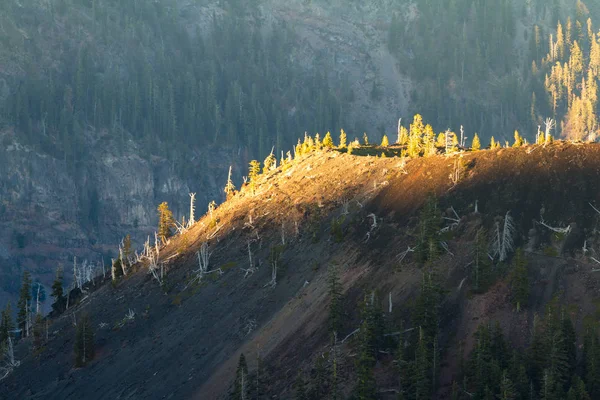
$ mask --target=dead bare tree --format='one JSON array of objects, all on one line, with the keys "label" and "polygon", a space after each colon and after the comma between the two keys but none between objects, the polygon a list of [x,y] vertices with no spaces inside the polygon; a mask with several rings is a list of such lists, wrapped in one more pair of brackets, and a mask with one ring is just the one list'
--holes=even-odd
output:
[{"label": "dead bare tree", "polygon": [[249,274],[252,275],[256,270],[254,263],[251,247],[251,242],[252,241],[248,240],[247,245],[249,261],[249,268],[247,269],[241,269],[246,272],[245,273],[244,278],[246,278]]},{"label": "dead bare tree", "polygon": [[411,248],[409,245],[406,250],[401,253],[397,256],[398,259],[398,263],[401,264],[408,254],[415,251],[415,248]]},{"label": "dead bare tree", "polygon": [[465,145],[467,137],[465,136],[464,135],[464,128],[461,124],[460,129],[460,136],[461,134],[460,146],[463,148],[465,148]]},{"label": "dead bare tree", "polygon": [[547,117],[544,123],[545,127],[545,134],[544,139],[545,145],[549,143],[550,143],[551,137],[551,130],[555,128],[556,124],[555,120]]},{"label": "dead bare tree", "polygon": [[349,215],[349,206],[350,202],[347,198],[343,198],[345,199],[342,199],[342,210],[341,214],[345,216],[348,215]]},{"label": "dead bare tree", "polygon": [[214,221],[214,212],[216,208],[217,205],[215,201],[214,200],[210,202],[208,206],[208,211],[210,216],[211,222]]},{"label": "dead bare tree", "polygon": [[38,283],[37,286],[36,303],[36,314],[39,314],[40,312],[40,296],[41,284]]},{"label": "dead bare tree", "polygon": [[188,222],[187,227],[190,228],[194,225],[195,221],[195,205],[196,193],[189,193],[190,199],[190,214]]},{"label": "dead bare tree", "polygon": [[264,287],[269,286],[273,288],[277,285],[277,272],[279,263],[281,257],[282,247],[278,246],[271,247],[269,258],[269,262],[271,266],[272,273],[271,276],[271,280],[264,285]]},{"label": "dead bare tree", "polygon": [[457,185],[460,180],[463,173],[464,168],[462,164],[462,159],[463,158],[459,157],[454,161],[453,168],[453,169],[449,177],[452,183],[453,183],[453,187]]},{"label": "dead bare tree", "polygon": [[198,260],[198,269],[194,271],[194,277],[189,283],[186,288],[193,283],[201,281],[204,275],[215,273],[218,273],[219,275],[223,275],[223,272],[221,268],[219,268],[212,270],[208,269],[209,265],[210,257],[212,253],[209,251],[209,247],[207,242],[203,242],[200,248],[196,253]]},{"label": "dead bare tree", "polygon": [[377,218],[375,214],[373,213],[372,213],[367,216],[368,218],[372,218],[372,225],[371,223],[370,231],[374,230],[378,226],[377,222]]},{"label": "dead bare tree", "polygon": [[77,267],[76,257],[74,257],[73,260],[73,281],[75,285],[75,288],[80,288],[81,286],[80,280],[80,276],[78,272]]},{"label": "dead bare tree", "polygon": [[158,264],[158,254],[152,253],[149,258],[149,271],[152,275],[155,280],[162,286],[164,282],[164,263],[160,263],[160,267]]},{"label": "dead bare tree", "polygon": [[16,368],[20,366],[20,361],[15,360],[14,353],[14,349],[13,345],[12,338],[8,337],[7,341],[7,345],[4,356],[4,359],[0,365],[0,382],[4,379]]},{"label": "dead bare tree", "polygon": [[452,230],[453,230],[458,226],[460,222],[460,218],[453,206],[450,209],[454,215],[454,217],[443,217],[443,219],[451,222],[451,224],[441,229],[440,232],[446,232]]},{"label": "dead bare tree", "polygon": [[496,226],[493,243],[492,244],[492,257],[498,256],[500,261],[505,261],[508,256],[508,254],[514,250],[514,237],[516,230],[513,219],[510,215],[510,211],[508,211],[505,216],[501,225],[500,221],[496,221]]},{"label": "dead bare tree", "polygon": [[557,227],[553,227],[545,223],[543,216],[541,216],[540,221],[536,221],[536,223],[547,228],[548,229],[556,233],[567,235],[571,232],[571,225],[570,225],[565,228]]}]

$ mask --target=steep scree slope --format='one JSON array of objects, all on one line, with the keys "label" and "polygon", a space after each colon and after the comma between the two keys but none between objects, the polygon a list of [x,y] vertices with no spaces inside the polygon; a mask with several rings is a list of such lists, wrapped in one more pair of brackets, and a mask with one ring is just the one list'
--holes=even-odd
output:
[{"label": "steep scree slope", "polygon": [[[168,273],[162,289],[141,264],[136,265],[137,271],[113,286],[107,282],[83,297],[79,304],[50,324],[48,342],[40,352],[30,353],[30,340],[21,341],[16,351],[23,364],[0,385],[0,397],[25,399],[182,398],[214,399],[224,397],[233,379],[239,353],[245,352],[252,372],[257,351],[265,358],[270,376],[268,392],[281,398],[292,398],[292,383],[300,368],[310,372],[315,357],[328,349],[326,268],[331,262],[340,265],[344,292],[343,337],[360,324],[356,303],[373,289],[392,296],[395,312],[384,315],[389,327],[399,323],[420,286],[422,271],[410,255],[400,265],[397,255],[416,242],[416,213],[430,194],[436,195],[443,210],[452,206],[461,217],[454,234],[448,241],[449,251],[431,266],[441,275],[448,294],[444,306],[440,347],[447,348],[442,365],[440,397],[444,399],[455,372],[460,349],[469,352],[471,335],[479,322],[497,319],[508,335],[522,345],[536,313],[558,291],[564,303],[574,305],[578,331],[584,316],[594,311],[599,285],[592,263],[580,253],[584,238],[591,250],[598,242],[594,228],[597,218],[590,205],[599,201],[600,146],[557,143],[546,147],[534,146],[463,154],[465,171],[456,185],[449,178],[459,156],[437,156],[405,162],[395,157],[383,158],[356,156],[331,151],[305,155],[284,172],[281,168],[262,177],[253,195],[249,186],[162,249],[160,255]],[[532,307],[525,312],[514,313],[506,283],[502,279],[485,294],[470,296],[467,270],[473,233],[480,226],[492,226],[495,218],[511,211],[518,228],[517,245],[529,248]],[[97,357],[85,368],[73,369],[74,320],[82,313],[90,313],[96,328]],[[341,345],[340,375],[342,391],[348,395],[354,384],[352,340]],[[197,262],[196,253],[203,243],[210,245],[210,268],[223,271],[205,276],[200,284],[190,284]],[[393,389],[397,383],[390,360],[382,357],[375,373],[380,387]],[[557,241],[531,219],[539,221],[541,208],[545,222],[552,226],[573,226],[573,236]],[[275,288],[270,286],[269,250],[285,241]],[[346,199],[349,205],[340,243],[330,233],[332,219],[341,216]],[[250,246],[257,270],[245,277]],[[548,246],[557,250],[553,257],[543,252]],[[124,318],[130,309],[136,313],[133,321]]]}]

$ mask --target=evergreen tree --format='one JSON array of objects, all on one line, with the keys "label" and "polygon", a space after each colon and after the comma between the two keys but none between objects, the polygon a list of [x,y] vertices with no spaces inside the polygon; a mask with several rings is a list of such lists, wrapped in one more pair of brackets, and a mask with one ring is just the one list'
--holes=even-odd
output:
[{"label": "evergreen tree", "polygon": [[295,394],[294,399],[297,400],[309,400],[308,394],[307,393],[305,380],[304,380],[302,372],[300,372],[297,377],[295,383]]},{"label": "evergreen tree", "polygon": [[486,290],[488,285],[490,282],[490,264],[488,256],[488,250],[487,235],[484,228],[480,228],[476,234],[473,252],[473,261],[471,271],[471,277],[473,284],[473,290],[476,292],[482,292]]},{"label": "evergreen tree", "polygon": [[297,146],[296,144],[294,151],[295,149],[295,156],[298,157],[303,155],[303,147],[301,142],[299,138],[298,141]]},{"label": "evergreen tree", "polygon": [[334,147],[334,145],[332,137],[330,132],[327,132],[323,140],[322,144],[324,148],[330,149]]},{"label": "evergreen tree", "polygon": [[423,146],[424,156],[428,157],[429,156],[435,155],[437,151],[436,148],[435,138],[435,134],[431,125],[427,124],[425,127],[423,137]]},{"label": "evergreen tree", "polygon": [[512,273],[511,282],[512,301],[518,310],[527,306],[529,295],[529,283],[527,267],[527,261],[521,248],[518,248],[515,254],[514,263],[514,268]]},{"label": "evergreen tree", "polygon": [[556,382],[555,384],[554,378],[551,372],[547,369],[543,372],[543,377],[541,383],[541,387],[539,396],[540,400],[559,400],[562,398],[558,392]]},{"label": "evergreen tree", "polygon": [[572,381],[571,386],[567,394],[567,400],[592,400],[586,389],[584,382],[579,376],[575,375]]},{"label": "evergreen tree", "polygon": [[397,143],[403,146],[408,144],[409,138],[408,130],[403,126],[401,126],[399,131],[398,136]]},{"label": "evergreen tree", "polygon": [[55,280],[52,285],[52,291],[51,295],[54,299],[52,306],[53,310],[57,315],[62,313],[64,311],[66,304],[66,299],[63,292],[63,269],[61,265],[57,268]]},{"label": "evergreen tree", "polygon": [[597,323],[593,322],[586,322],[583,344],[583,353],[582,357],[583,371],[582,376],[584,377],[587,391],[592,398],[600,398],[600,342],[597,333]]},{"label": "evergreen tree", "polygon": [[75,355],[75,367],[81,367],[85,365],[94,358],[95,350],[93,326],[90,318],[88,314],[84,314],[79,317],[77,324],[74,347]]},{"label": "evergreen tree", "polygon": [[377,397],[376,383],[373,373],[373,368],[375,363],[374,350],[372,346],[373,338],[373,334],[367,321],[363,321],[360,328],[359,345],[359,353],[357,363],[357,387],[356,389],[357,399],[364,400],[375,400]]},{"label": "evergreen tree", "polygon": [[265,174],[271,171],[276,165],[276,158],[273,153],[274,152],[271,152],[264,161],[263,168],[263,174]]},{"label": "evergreen tree", "polygon": [[425,400],[431,398],[432,382],[430,374],[431,370],[430,351],[425,334],[421,328],[419,328],[419,337],[415,353],[414,370],[414,400]]},{"label": "evergreen tree", "polygon": [[415,300],[415,305],[413,318],[415,325],[421,327],[422,333],[429,342],[433,343],[433,339],[438,335],[440,316],[439,314],[443,297],[443,292],[441,287],[437,280],[432,273],[425,273],[423,276],[420,293]]},{"label": "evergreen tree", "polygon": [[234,385],[234,390],[231,399],[234,400],[244,400],[248,399],[248,394],[250,383],[248,380],[248,369],[246,359],[243,353],[241,353],[238,363]]},{"label": "evergreen tree", "polygon": [[[5,309],[2,312],[0,316],[0,350],[2,348],[8,339],[11,331],[15,329],[13,321],[11,306],[10,302],[8,302]],[[2,354],[1,350],[0,353]]]},{"label": "evergreen tree", "polygon": [[[167,202],[162,202],[158,207],[159,224],[158,227],[158,236],[164,243],[168,238],[172,236],[172,228],[174,224],[174,220],[172,212],[169,209]],[[123,263],[123,260],[119,261]]]},{"label": "evergreen tree", "polygon": [[441,219],[441,214],[438,208],[436,199],[433,197],[429,197],[426,202],[420,213],[418,229],[418,240],[416,252],[417,258],[423,264],[428,261],[432,261],[436,259],[438,255],[439,246],[439,242],[438,238],[439,234],[439,227]]},{"label": "evergreen tree", "polygon": [[475,133],[472,141],[472,145],[471,147],[473,151],[476,151],[480,150],[481,146],[480,140],[478,135],[479,134]]},{"label": "evergreen tree", "polygon": [[259,352],[257,352],[257,364],[254,388],[254,394],[253,399],[259,400],[267,398],[267,390],[266,386],[267,382],[267,372],[265,367],[264,362]]},{"label": "evergreen tree", "polygon": [[331,264],[329,268],[328,289],[330,301],[329,308],[329,330],[332,335],[340,331],[342,316],[342,305],[341,300],[342,292],[342,288],[339,277],[339,270],[336,264]]},{"label": "evergreen tree", "polygon": [[387,135],[383,135],[381,143],[381,147],[388,147],[389,145],[389,141]]},{"label": "evergreen tree", "polygon": [[517,392],[513,383],[509,377],[508,372],[504,369],[502,376],[500,387],[500,391],[497,397],[500,400],[513,400],[517,399]]},{"label": "evergreen tree", "polygon": [[501,147],[500,143],[495,140],[493,136],[492,135],[490,145],[490,149],[495,150],[493,149],[497,149]]},{"label": "evergreen tree", "polygon": [[421,152],[422,148],[422,137],[425,130],[425,127],[423,123],[422,117],[420,114],[416,114],[413,119],[413,123],[410,125],[408,143],[407,152],[410,157],[414,158],[419,156]]},{"label": "evergreen tree", "polygon": [[44,320],[41,314],[37,313],[33,325],[33,345],[34,349],[39,349],[42,347],[44,334]]},{"label": "evergreen tree", "polygon": [[[251,190],[254,195],[255,191],[255,190],[258,178],[260,174],[260,162],[256,161],[257,160],[252,160],[249,165],[249,173],[248,178]],[[302,154],[306,154],[303,146]]]},{"label": "evergreen tree", "polygon": [[331,375],[328,370],[329,362],[329,354],[325,353],[317,357],[314,370],[315,370],[313,384],[311,389],[309,398],[314,400],[323,399],[326,395],[328,391],[329,385],[329,379]]},{"label": "evergreen tree", "polygon": [[339,141],[339,146],[337,146],[341,149],[346,148],[347,142],[347,136],[344,130],[342,128],[341,131]]},{"label": "evergreen tree", "polygon": [[17,325],[22,332],[25,337],[27,334],[29,323],[29,315],[32,303],[31,290],[32,285],[31,278],[31,274],[26,270],[23,274],[19,298],[17,305],[18,309],[17,320]]},{"label": "evergreen tree", "polygon": [[512,147],[520,147],[524,145],[524,139],[522,138],[517,130],[515,130],[514,135],[514,139],[515,139],[514,143]]},{"label": "evergreen tree", "polygon": [[319,133],[316,133],[314,141],[314,148],[316,151],[320,151],[322,148],[322,142],[321,142]]},{"label": "evergreen tree", "polygon": [[382,348],[383,343],[384,323],[382,312],[382,308],[379,297],[373,290],[369,296],[365,295],[360,307],[362,320],[367,323],[371,340],[371,347],[373,350],[373,356],[375,357],[378,350]]},{"label": "evergreen tree", "polygon": [[128,260],[130,260],[132,253],[131,237],[128,233],[123,240],[123,250],[122,248],[123,256],[124,260],[122,261],[128,264]]}]

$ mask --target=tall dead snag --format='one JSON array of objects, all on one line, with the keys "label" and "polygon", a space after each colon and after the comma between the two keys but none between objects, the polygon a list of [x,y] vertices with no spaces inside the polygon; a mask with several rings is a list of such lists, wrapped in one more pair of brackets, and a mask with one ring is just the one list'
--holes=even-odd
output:
[{"label": "tall dead snag", "polygon": [[226,195],[226,199],[230,199],[233,195],[235,191],[235,185],[233,184],[232,177],[232,168],[230,165],[229,170],[228,179],[224,189],[224,191]]},{"label": "tall dead snag", "polygon": [[14,349],[12,340],[9,336],[7,340],[6,350],[4,356],[4,360],[0,361],[0,382],[4,379],[16,368],[20,365],[20,361],[15,360],[14,353]]},{"label": "tall dead snag", "polygon": [[502,221],[497,221],[495,227],[494,239],[492,245],[492,256],[494,257],[498,256],[501,262],[506,260],[508,256],[514,249],[514,237],[516,230],[513,219],[510,215],[510,211],[508,211]]},{"label": "tall dead snag", "polygon": [[264,287],[269,286],[273,288],[277,285],[277,273],[281,258],[281,255],[283,251],[283,246],[272,246],[270,252],[269,259],[269,263],[271,266],[272,273],[271,276],[271,280],[264,285]]},{"label": "tall dead snag", "polygon": [[191,228],[195,222],[195,205],[196,193],[189,193],[190,199],[190,214],[188,224],[187,223],[188,228]]}]

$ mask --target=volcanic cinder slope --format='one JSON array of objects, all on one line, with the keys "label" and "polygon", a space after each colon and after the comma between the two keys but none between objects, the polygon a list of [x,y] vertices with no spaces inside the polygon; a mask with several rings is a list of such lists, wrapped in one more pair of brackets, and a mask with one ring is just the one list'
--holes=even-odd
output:
[{"label": "volcanic cinder slope", "polygon": [[[449,251],[433,264],[447,291],[442,313],[440,346],[445,350],[438,398],[445,398],[457,369],[459,348],[470,352],[472,334],[480,322],[496,319],[517,346],[526,346],[534,315],[553,295],[572,307],[578,331],[584,316],[594,312],[599,284],[594,262],[580,252],[585,239],[591,252],[600,245],[595,228],[599,216],[591,206],[600,204],[600,145],[557,144],[471,152],[448,156],[441,155],[404,162],[392,147],[384,158],[366,154],[382,153],[378,148],[360,148],[352,155],[332,150],[312,153],[296,160],[285,171],[281,167],[262,176],[254,192],[247,186],[211,214],[206,215],[184,234],[172,238],[159,254],[167,273],[162,288],[148,272],[147,264],[138,263],[127,277],[112,285],[107,279],[89,287],[77,304],[49,324],[49,340],[40,351],[32,352],[30,339],[22,340],[15,350],[21,364],[0,386],[0,399],[145,399],[174,398],[218,399],[226,396],[234,378],[238,357],[243,351],[253,371],[259,352],[267,364],[269,394],[283,399],[293,397],[292,384],[300,369],[310,374],[315,359],[328,350],[327,311],[327,265],[339,264],[344,293],[343,338],[356,329],[361,321],[357,305],[364,295],[374,290],[384,294],[386,326],[398,326],[419,288],[423,271],[410,254],[400,263],[398,255],[415,243],[419,209],[430,195],[435,195],[447,218],[457,213],[461,219],[447,243]],[[527,251],[531,289],[531,307],[517,314],[509,300],[509,289],[505,279],[500,279],[486,294],[470,295],[469,265],[474,234],[480,226],[490,227],[510,210],[517,226],[516,244]],[[73,369],[74,321],[83,313],[90,314],[96,328],[96,358],[84,368]],[[348,395],[355,384],[353,338],[340,345],[340,376],[342,391]],[[397,382],[390,357],[382,355],[375,372],[381,391],[395,389]],[[221,270],[204,276],[200,282],[193,279],[198,263],[196,253],[207,242],[211,253],[209,270]],[[282,249],[275,287],[271,285],[269,254],[276,245]],[[557,238],[538,223],[542,218],[549,226],[572,226],[569,236]],[[331,235],[332,219],[341,222],[342,236]],[[460,157],[462,169],[457,183],[450,179]],[[250,246],[256,271],[248,274]],[[388,313],[388,297],[393,301],[393,313]],[[133,319],[124,318],[130,309],[136,314]]]}]

